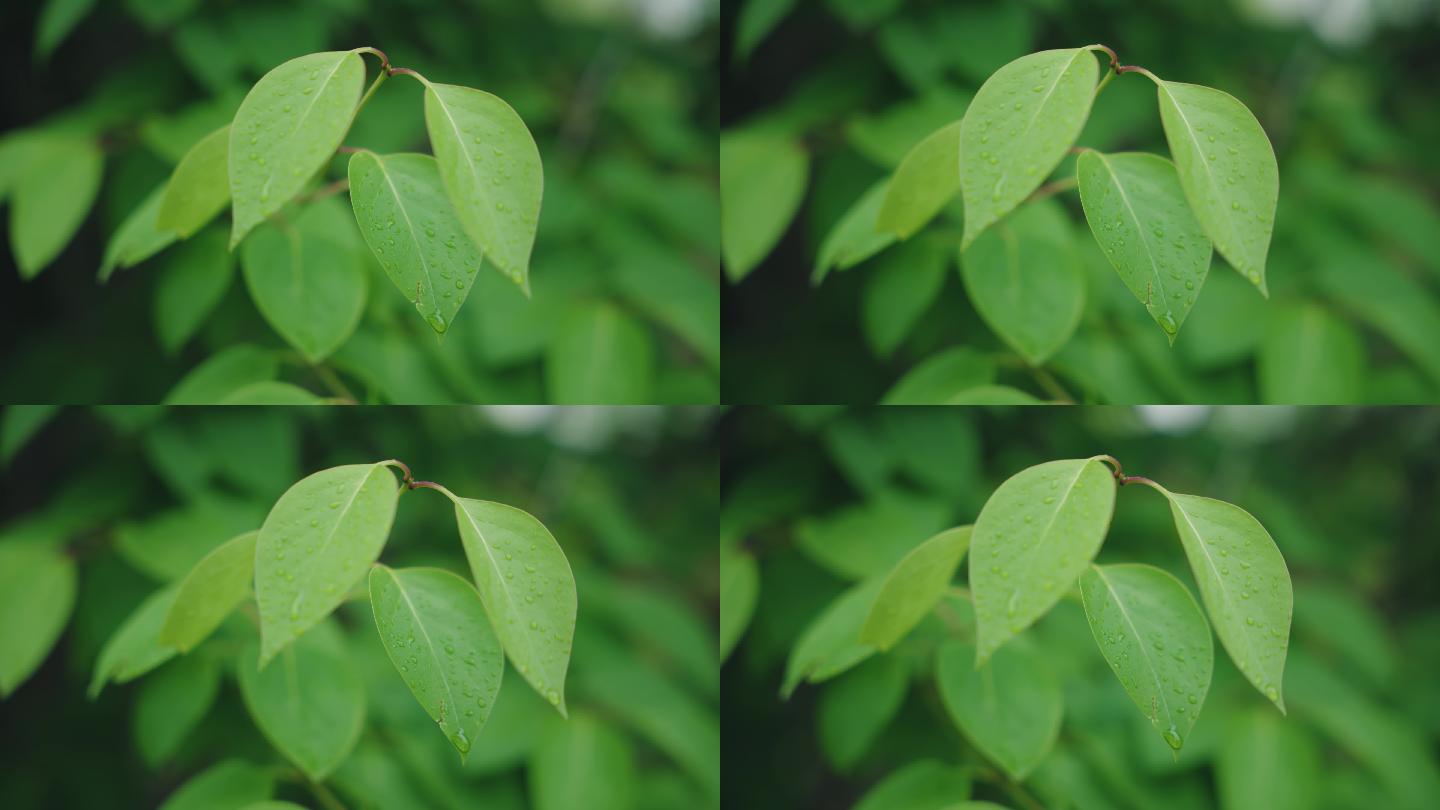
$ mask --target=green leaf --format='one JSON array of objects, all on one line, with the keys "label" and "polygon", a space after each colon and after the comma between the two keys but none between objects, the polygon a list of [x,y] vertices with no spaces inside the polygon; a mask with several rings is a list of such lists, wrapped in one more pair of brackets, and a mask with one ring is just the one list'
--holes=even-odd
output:
[{"label": "green leaf", "polygon": [[788,228],[804,196],[809,174],[809,157],[800,144],[788,138],[770,133],[727,131],[720,137],[721,242],[726,272],[732,282],[740,282],[770,253]]},{"label": "green leaf", "polygon": [[781,691],[781,697],[787,700],[802,681],[818,683],[840,674],[870,657],[876,651],[874,647],[859,640],[860,631],[885,580],[882,575],[853,586],[838,597],[811,621],[797,641],[788,659]]},{"label": "green leaf", "polygon": [[10,240],[21,278],[32,279],[54,260],[75,234],[91,209],[100,185],[103,169],[103,156],[97,144],[92,141],[71,136],[45,135],[24,153],[25,163],[15,167],[16,173],[10,181]]},{"label": "green leaf", "polygon": [[143,760],[152,768],[172,758],[186,738],[203,719],[213,704],[220,686],[221,670],[215,660],[194,656],[173,661],[144,680],[140,686],[135,706],[134,725],[135,739]]},{"label": "green leaf", "polygon": [[276,664],[261,671],[255,667],[260,653],[254,644],[242,652],[235,664],[241,695],[253,720],[270,743],[313,781],[323,781],[345,758],[354,747],[363,728],[365,713],[365,694],[364,687],[350,662],[310,639],[285,649]]},{"label": "green leaf", "polygon": [[1313,737],[1302,727],[1266,711],[1251,709],[1232,715],[1220,746],[1215,766],[1220,805],[1225,810],[1262,807],[1277,810],[1307,810],[1320,806],[1321,754]]},{"label": "green leaf", "polygon": [[1440,307],[1434,294],[1389,263],[1381,260],[1373,253],[1342,256],[1330,261],[1322,261],[1315,269],[1315,278],[1336,304],[1345,308],[1375,329],[1404,353],[1427,374],[1433,384],[1440,385]]},{"label": "green leaf", "polygon": [[743,634],[752,617],[757,600],[759,587],[758,570],[754,557],[745,550],[722,545],[720,555],[720,584],[719,607],[720,618],[719,655],[722,662],[726,659]]},{"label": "green leaf", "polygon": [[246,385],[225,396],[219,403],[223,405],[264,405],[309,406],[325,404],[324,400],[307,390],[289,383],[274,381],[263,381]]},{"label": "green leaf", "polygon": [[421,568],[393,569],[377,564],[369,574],[369,593],[376,626],[389,657],[414,696],[464,758],[484,726],[499,691],[504,670],[504,654],[476,590],[468,581],[441,569]]},{"label": "green leaf", "polygon": [[279,364],[273,353],[251,345],[241,344],[224,349],[213,355],[186,374],[165,397],[164,404],[181,405],[216,404],[233,392],[247,385],[273,379],[279,371]]},{"label": "green leaf", "polygon": [[870,187],[833,226],[820,245],[811,279],[812,284],[818,285],[832,269],[847,270],[870,258],[895,242],[894,234],[881,231],[876,224],[879,211],[885,197],[888,178],[883,178]]},{"label": "green leaf", "polygon": [[503,99],[485,92],[466,87],[425,82],[425,121],[441,178],[461,224],[489,261],[527,292],[529,265],[543,193],[543,172],[538,148],[523,120]]},{"label": "green leaf", "polygon": [[959,393],[992,383],[996,373],[994,361],[970,347],[958,346],[943,351],[928,358],[907,372],[883,397],[881,405],[928,405],[943,404]]},{"label": "green leaf", "polygon": [[1108,530],[1113,510],[1116,484],[1108,466],[1097,458],[1045,462],[1028,468],[1007,479],[989,498],[977,519],[972,533],[969,571],[976,612],[978,654],[975,666],[982,665],[996,649],[1039,619],[1069,590],[1096,554]]},{"label": "green leaf", "polygon": [[344,599],[347,592],[365,577],[368,567],[377,559],[390,531],[399,494],[395,479],[385,463],[343,465],[313,473],[289,488],[278,500],[258,532],[255,561],[255,585],[263,645],[259,664],[262,669],[274,655],[331,613]]},{"label": "green leaf", "polygon": [[1084,278],[1071,241],[1071,229],[1053,199],[1023,206],[1011,216],[978,236],[961,255],[961,274],[969,297],[984,322],[1031,365],[1040,366],[1065,344],[1078,326],[1085,299]]},{"label": "green leaf", "polygon": [[1218,252],[1268,297],[1264,266],[1278,200],[1278,169],[1272,146],[1256,118],[1240,101],[1221,91],[1198,85],[1156,80],[1161,118],[1183,190],[1196,217]]},{"label": "green leaf", "polygon": [[239,810],[255,802],[269,798],[273,794],[274,780],[270,770],[238,759],[230,759],[218,763],[188,781],[169,796],[159,810]]},{"label": "green leaf", "polygon": [[159,642],[159,633],[177,591],[177,586],[172,585],[151,594],[131,613],[107,641],[99,654],[88,692],[90,699],[96,698],[107,682],[125,683],[148,672],[169,660],[176,653],[175,649]]},{"label": "green leaf", "polygon": [[176,167],[165,189],[155,223],[159,229],[176,233],[182,238],[189,238],[229,205],[230,191],[228,160],[230,144],[230,125],[228,124],[203,138],[189,149]]},{"label": "green leaf", "polygon": [[1251,514],[1230,503],[1198,496],[1166,492],[1180,538],[1214,629],[1233,661],[1252,684],[1284,712],[1283,675],[1292,615],[1292,586],[1283,556],[1264,527]]},{"label": "green leaf", "polygon": [[746,0],[739,11],[739,18],[737,23],[734,55],[737,62],[744,62],[753,51],[780,22],[792,12],[798,0]]},{"label": "green leaf", "polygon": [[531,754],[527,769],[530,792],[535,810],[567,810],[581,806],[600,810],[623,810],[632,806],[636,777],[631,746],[626,736],[590,714],[578,714],[567,723],[555,726]]},{"label": "green leaf", "polygon": [[1108,155],[1086,149],[1076,161],[1079,192],[1087,221],[1100,247],[1129,290],[1139,299],[1172,344],[1205,281],[1211,261],[1212,247],[1188,205],[1173,164],[1164,158],[1146,153],[1123,153]]},{"label": "green leaf", "polygon": [[976,649],[964,642],[951,640],[944,643],[936,653],[938,686],[942,700],[950,716],[962,733],[989,759],[997,764],[1015,781],[1023,780],[1045,757],[1057,740],[1062,713],[1062,694],[1058,681],[1039,653],[1024,644],[1007,645],[977,669],[972,663],[976,658]]},{"label": "green leaf", "polygon": [[970,388],[957,392],[942,403],[949,405],[1042,405],[1047,403],[1024,391],[1006,386],[989,385]]},{"label": "green leaf", "polygon": [[122,522],[114,531],[115,549],[124,560],[137,570],[158,581],[166,582],[181,579],[208,553],[229,539],[259,523],[263,515],[252,503],[221,496],[203,489],[196,492],[191,502],[138,520]]},{"label": "green leaf", "polygon": [[908,764],[892,772],[866,792],[854,806],[853,810],[953,810],[967,805],[959,803],[971,796],[971,781],[968,772],[961,767],[932,760],[919,760]]},{"label": "green leaf", "polygon": [[45,544],[15,539],[0,543],[0,698],[7,698],[40,666],[58,640],[70,617],[74,605],[77,581],[76,565],[72,559],[60,549]]},{"label": "green leaf", "polygon": [[425,154],[402,154],[383,156],[367,151],[356,152],[349,161],[350,197],[360,231],[387,275],[432,329],[443,335],[472,288],[483,258],[480,252],[466,234],[442,186],[436,160]]},{"label": "green leaf", "polygon": [[949,252],[940,240],[923,239],[901,245],[879,259],[867,278],[862,295],[862,322],[867,340],[875,354],[883,358],[894,352],[938,296],[943,286]]},{"label": "green leaf", "polygon": [[888,574],[879,594],[870,609],[859,636],[861,641],[885,651],[894,646],[930,612],[946,591],[970,543],[972,526],[963,526],[941,532],[910,551]]},{"label": "green leaf", "polygon": [[354,116],[366,72],[360,55],[349,50],[307,54],[290,60],[269,71],[251,88],[237,111],[231,127],[228,154],[229,187],[233,203],[232,249],[257,225],[276,212],[300,192],[313,175],[323,169],[342,142]]},{"label": "green leaf", "polygon": [[528,683],[566,716],[565,681],[574,636],[577,599],[574,578],[564,552],[543,524],[527,512],[504,504],[450,496],[454,502],[460,535],[477,588],[506,654]]},{"label": "green leaf", "polygon": [[1261,401],[1272,404],[1348,404],[1360,401],[1363,394],[1367,357],[1360,336],[1347,322],[1333,315],[1320,305],[1307,302],[1286,307],[1273,314],[1269,327],[1255,357]]},{"label": "green leaf", "polygon": [[175,600],[168,611],[159,635],[159,643],[173,647],[185,654],[209,636],[251,592],[255,563],[255,550],[259,530],[237,536],[216,548],[200,560],[181,581]]},{"label": "green leaf", "polygon": [[1058,165],[1085,125],[1095,93],[1099,67],[1087,48],[1042,51],[1024,56],[1003,66],[983,84],[961,122],[959,171],[965,218],[961,250],[965,251],[987,228],[1021,204]]},{"label": "green leaf", "polygon": [[551,401],[557,404],[639,404],[649,401],[655,362],[654,348],[649,334],[639,322],[609,302],[579,303],[555,326],[545,358],[545,380]]},{"label": "green leaf", "polygon": [[932,133],[908,152],[889,182],[877,219],[878,229],[895,235],[904,241],[917,232],[939,212],[960,190],[959,166],[961,121],[957,121]]},{"label": "green leaf", "polygon": [[58,414],[60,406],[51,404],[42,405],[9,405],[0,416],[0,466],[8,465],[36,434]]},{"label": "green leaf", "polygon": [[1162,569],[1140,563],[1104,566],[1093,565],[1080,577],[1080,591],[1090,629],[1101,652],[1131,698],[1170,747],[1178,751],[1188,737],[1202,707],[1210,685],[1214,654],[1209,625],[1195,600],[1180,581]]},{"label": "green leaf", "polygon": [[208,318],[230,287],[234,274],[233,258],[226,247],[225,234],[218,228],[211,228],[182,243],[166,258],[157,282],[154,304],[154,319],[157,336],[166,353],[173,355],[188,341]]},{"label": "green leaf", "polygon": [[909,683],[910,674],[906,662],[895,656],[880,656],[871,659],[827,684],[821,694],[818,710],[818,732],[821,748],[830,764],[839,771],[847,770],[858,762],[893,718],[904,700]]},{"label": "green leaf", "polygon": [[40,15],[35,36],[35,51],[38,59],[47,59],[70,33],[92,10],[96,0],[48,0]]},{"label": "green leaf", "polygon": [[[923,89],[918,96],[902,100],[874,113],[855,116],[845,126],[845,138],[859,154],[887,169],[898,169],[908,154],[932,133],[948,124],[958,124],[974,95],[953,89],[943,81]],[[958,191],[958,162],[953,169],[955,184],[950,193]],[[958,135],[955,144],[958,151]],[[952,157],[958,160],[958,153]]]},{"label": "green leaf", "polygon": [[890,569],[912,549],[947,525],[951,508],[941,502],[900,492],[882,491],[871,501],[846,507],[823,517],[806,519],[796,529],[798,543],[802,551],[820,566],[843,578],[859,580]]},{"label": "green leaf", "polygon": [[270,224],[256,231],[242,248],[241,260],[247,287],[260,313],[276,332],[312,363],[324,360],[349,338],[358,324],[367,297],[368,271],[361,257],[339,238],[345,229],[355,230],[349,216],[334,199],[308,204],[285,230]]},{"label": "green leaf", "polygon": [[112,236],[107,246],[98,275],[100,282],[106,281],[116,269],[125,269],[140,263],[166,248],[178,239],[174,232],[160,229],[156,223],[166,186],[161,184],[150,191],[139,207],[126,218]]}]

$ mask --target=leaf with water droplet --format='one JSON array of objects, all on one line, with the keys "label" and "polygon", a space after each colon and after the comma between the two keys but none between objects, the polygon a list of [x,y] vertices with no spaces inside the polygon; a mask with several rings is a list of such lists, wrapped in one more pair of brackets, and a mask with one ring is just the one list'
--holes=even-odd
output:
[{"label": "leaf with water droplet", "polygon": [[966,250],[986,229],[1021,204],[1058,165],[1083,128],[1093,102],[1098,74],[1097,61],[1087,48],[1046,50],[1026,55],[1003,66],[980,87],[962,122],[959,145],[959,170],[965,217],[961,251]]},{"label": "leaf with water droplet", "polygon": [[365,691],[354,666],[312,636],[284,650],[276,664],[261,670],[257,669],[258,647],[253,644],[242,651],[235,664],[241,695],[252,718],[268,741],[313,781],[323,781],[346,758],[357,742],[364,725]]},{"label": "leaf with water droplet", "polygon": [[426,124],[441,179],[462,225],[490,262],[528,292],[528,271],[543,195],[543,172],[539,151],[525,123],[509,105],[497,96],[467,87],[427,82],[424,105]]},{"label": "leaf with water droplet", "polygon": [[727,131],[720,137],[721,243],[726,273],[732,282],[738,282],[747,276],[771,251],[789,226],[803,198],[809,173],[809,156],[800,145],[791,139],[765,132]]},{"label": "leaf with water droplet", "polygon": [[846,211],[825,236],[820,245],[811,278],[812,284],[819,285],[832,269],[847,270],[870,258],[895,242],[895,234],[880,230],[877,224],[878,215],[885,198],[888,179],[881,179],[874,184]]},{"label": "leaf with water droplet", "polygon": [[467,581],[448,571],[430,568],[393,569],[376,564],[369,575],[369,593],[377,630],[389,657],[414,696],[459,752],[463,761],[482,730],[499,691],[504,668],[504,655],[476,589]]},{"label": "leaf with water droplet", "polygon": [[567,723],[554,725],[530,753],[527,772],[533,810],[570,810],[581,806],[591,810],[625,810],[634,806],[636,775],[633,752],[628,738],[617,729],[589,713],[579,713]]},{"label": "leaf with water droplet", "polygon": [[1193,726],[1210,686],[1214,656],[1210,629],[1198,604],[1181,582],[1163,569],[1141,564],[1090,566],[1080,577],[1080,590],[1086,616],[1097,646],[1131,698],[1169,745],[1178,752]]},{"label": "leaf with water droplet", "polygon": [[1317,303],[1296,303],[1274,311],[1256,355],[1256,368],[1261,401],[1268,404],[1352,404],[1360,401],[1364,393],[1367,362],[1365,347],[1360,335],[1351,324]]},{"label": "leaf with water droplet", "polygon": [[228,169],[230,191],[233,202],[232,249],[257,225],[275,213],[300,192],[313,175],[321,170],[340,146],[353,119],[364,81],[365,69],[361,57],[356,52],[334,51],[306,55],[291,59],[265,74],[249,91],[237,111],[230,130]]},{"label": "leaf with water droplet", "polygon": [[1064,701],[1058,681],[1040,654],[1025,643],[1010,644],[998,651],[980,669],[973,666],[977,651],[968,643],[952,640],[944,643],[936,653],[936,678],[940,695],[950,717],[964,735],[983,753],[1017,781],[1023,780],[1044,758],[1057,740]]},{"label": "leaf with water droplet", "polygon": [[1097,553],[1109,528],[1115,497],[1115,482],[1108,466],[1097,458],[1051,461],[1022,470],[1002,483],[987,501],[975,523],[971,541],[970,581],[975,605],[977,625],[977,667],[984,664],[991,654],[1050,610],[1076,580]]},{"label": "leaf with water droplet", "polygon": [[76,565],[71,557],[48,544],[8,539],[0,545],[0,698],[8,697],[40,666],[61,635],[74,607],[77,579]]},{"label": "leaf with water droplet", "polygon": [[142,675],[169,660],[176,652],[175,648],[160,643],[159,634],[179,586],[172,585],[153,592],[126,618],[101,649],[88,691],[90,699],[96,698],[107,682],[124,683]]},{"label": "leaf with water droplet", "polygon": [[[1219,90],[1198,85],[1156,80],[1161,118],[1182,187],[1198,222],[1225,260],[1268,296],[1264,266],[1278,200],[1278,168],[1271,143],[1254,115],[1239,100]],[[1219,139],[1214,143],[1208,142],[1206,133]]]},{"label": "leaf with water droplet", "polygon": [[1024,206],[1004,221],[988,229],[961,254],[961,273],[967,293],[984,322],[1030,364],[1039,366],[1064,345],[1078,327],[1085,300],[1085,283],[1072,238],[1072,229],[1054,200],[1043,200]]},{"label": "leaf with water droplet", "polygon": [[972,526],[963,526],[941,532],[910,551],[889,573],[868,614],[859,636],[862,642],[886,651],[896,644],[928,614],[944,594],[970,543]]},{"label": "leaf with water droplet", "polygon": [[1214,629],[1233,661],[1252,684],[1284,713],[1283,678],[1293,607],[1292,584],[1283,556],[1264,527],[1249,513],[1233,504],[1200,496],[1166,493],[1180,538]]},{"label": "leaf with water droplet", "polygon": [[533,516],[518,508],[494,502],[457,497],[447,492],[454,502],[459,531],[477,589],[506,654],[525,680],[562,714],[566,716],[565,683],[575,629],[577,598],[573,574],[563,550],[550,532]]},{"label": "leaf with water droplet", "polygon": [[932,133],[912,148],[899,165],[887,187],[877,218],[877,228],[906,240],[933,218],[960,190],[959,162],[961,121],[957,121]]},{"label": "leaf with water droplet", "polygon": [[166,186],[157,217],[157,227],[163,231],[173,231],[183,239],[188,238],[221,212],[230,203],[230,186],[228,176],[229,135],[230,124],[206,136],[189,149],[176,167]]},{"label": "leaf with water droplet", "polygon": [[859,636],[875,598],[884,584],[885,576],[880,574],[852,587],[841,594],[814,618],[797,640],[788,659],[780,695],[787,700],[802,681],[818,683],[838,675],[863,661],[876,652],[875,646],[860,641]]},{"label": "leaf with water droplet", "polygon": [[394,476],[384,462],[334,467],[311,474],[287,489],[271,510],[258,534],[255,563],[255,585],[263,646],[260,664],[262,668],[281,650],[331,613],[344,599],[347,592],[365,577],[367,567],[377,559],[390,531],[399,492]]},{"label": "leaf with water droplet", "polygon": [[1181,290],[1198,292],[1204,283],[1211,261],[1212,247],[1186,201],[1173,164],[1164,158],[1146,153],[1104,154],[1088,149],[1076,160],[1079,191],[1087,222],[1101,248],[1129,290],[1138,298],[1172,343],[1191,308],[1192,294],[1175,300],[1172,294]]},{"label": "leaf with water droplet", "polygon": [[187,653],[211,634],[251,592],[255,562],[255,550],[258,531],[252,531],[240,535],[224,543],[199,560],[180,583],[178,593],[166,616],[159,637],[161,643]]}]

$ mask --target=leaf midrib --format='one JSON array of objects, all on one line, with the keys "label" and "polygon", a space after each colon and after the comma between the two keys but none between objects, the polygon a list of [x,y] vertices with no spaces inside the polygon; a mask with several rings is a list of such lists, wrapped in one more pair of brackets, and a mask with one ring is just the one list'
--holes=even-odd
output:
[{"label": "leaf midrib", "polygon": [[[371,465],[370,471],[360,478],[342,508],[338,511],[336,519],[327,532],[325,539],[312,557],[312,559],[319,559],[328,548],[337,532],[365,484],[380,465]],[[313,578],[314,566],[310,566],[305,575],[299,578],[300,582],[295,589],[295,598],[292,602],[292,610]],[[295,622],[289,622],[293,628]]]},{"label": "leaf midrib", "polygon": [[[1194,145],[1198,162],[1205,168],[1205,175],[1217,201],[1222,197],[1221,190],[1215,180],[1213,173],[1205,156],[1205,152],[1199,141],[1195,131],[1188,118],[1178,101],[1166,85],[1162,83],[1158,86],[1166,95],[1170,99],[1171,105],[1185,126],[1185,132]],[[1239,249],[1234,240],[1235,234],[1230,217],[1221,209],[1219,218],[1224,224],[1229,243],[1235,249]],[[1239,268],[1246,270],[1250,268]]]},{"label": "leaf midrib", "polygon": [[1155,280],[1156,287],[1160,294],[1160,301],[1166,301],[1165,286],[1162,279],[1158,263],[1155,258],[1146,231],[1127,194],[1118,174],[1108,159],[1102,153],[1094,152],[1105,167],[1125,207],[1135,225],[1139,240],[1144,248]]},{"label": "leaf midrib", "polygon": [[1155,685],[1156,693],[1159,697],[1164,710],[1168,726],[1177,726],[1159,675],[1152,658],[1141,637],[1140,633],[1123,602],[1120,598],[1109,578],[1100,566],[1091,566],[1105,585],[1120,613],[1142,653]]},{"label": "leaf midrib", "polygon": [[[471,177],[473,189],[479,197],[479,190],[484,187],[474,166],[473,155],[466,146],[458,124],[450,113],[449,107],[441,97],[436,85],[431,85],[426,89],[432,94],[451,127],[457,147],[463,156],[467,174]],[[498,238],[498,230],[491,216],[485,206],[471,206],[472,210],[478,209],[487,229]],[[510,271],[508,256],[503,261],[494,261],[503,270]],[[498,251],[486,249],[485,253],[493,258]]]},{"label": "leaf midrib", "polygon": [[421,243],[402,198],[389,173],[382,158],[376,156],[375,161],[379,167],[381,174],[389,188],[414,243],[416,247],[416,255],[420,263],[422,273],[424,276],[429,294],[432,313],[443,322],[444,319],[440,312],[439,304],[436,298],[436,286],[428,264],[424,256],[424,251]]},{"label": "leaf midrib", "polygon": [[[1083,49],[1076,49],[1063,68],[1057,70],[1055,77],[1036,106],[1030,120],[1026,125],[1023,131],[1010,142],[1015,143],[1027,138],[1040,114],[1044,109],[1061,80],[1082,53],[1088,53]],[[991,191],[998,188],[1008,179],[1009,166],[1007,161],[1007,166],[1002,170]]]},{"label": "leaf midrib", "polygon": [[[491,568],[496,574],[495,579],[509,611],[512,617],[518,613],[518,608],[506,585],[504,576],[485,536],[479,525],[467,507],[457,503],[457,509],[464,514],[471,527],[485,552]],[[517,646],[525,646],[527,654],[533,652],[528,644],[521,640]],[[508,627],[508,622],[496,622],[497,628]],[[518,639],[526,639],[523,633],[515,637]],[[503,631],[507,636],[511,635],[507,629]],[[508,649],[511,643],[507,641],[505,645]]]},{"label": "leaf midrib", "polygon": [[[400,579],[393,570],[386,569],[386,573],[394,584],[404,600],[416,626],[418,627],[433,660],[435,671],[439,676],[446,695],[447,704],[441,704],[440,717],[437,721],[443,728],[446,724],[444,706],[448,705],[452,711],[458,711],[458,705],[454,698],[453,690],[445,673],[443,663],[427,630],[406,589]],[[455,718],[455,723],[458,729],[460,722],[458,714]]]},{"label": "leaf midrib", "polygon": [[[1206,563],[1225,601],[1225,606],[1230,615],[1231,620],[1237,618],[1238,609],[1230,595],[1209,551],[1197,528],[1191,519],[1189,514],[1181,504],[1172,497],[1172,501],[1185,519],[1187,525],[1204,555]],[[1245,644],[1249,656],[1254,662],[1254,666],[1257,671],[1261,669],[1260,659],[1256,654],[1248,632],[1242,628],[1238,631]]]}]

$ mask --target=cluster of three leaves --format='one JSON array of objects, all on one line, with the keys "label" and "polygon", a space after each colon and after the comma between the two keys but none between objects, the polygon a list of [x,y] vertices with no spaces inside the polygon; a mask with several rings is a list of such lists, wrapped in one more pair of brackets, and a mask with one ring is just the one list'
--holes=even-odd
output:
[{"label": "cluster of three leaves", "polygon": [[[290,645],[325,619],[369,571],[369,591],[377,628],[393,663],[421,705],[463,755],[474,742],[498,694],[506,654],[527,681],[564,715],[564,681],[573,637],[576,603],[574,579],[562,550],[539,520],[514,507],[445,494],[453,500],[461,537],[476,585],[443,570],[372,567],[389,533],[400,492],[386,462],[321,470],[294,485],[276,504],[260,530],[236,537],[201,560],[181,582],[156,593],[134,613],[103,651],[90,692],[97,693],[107,679],[128,680],[201,643],[254,590],[260,616],[261,645],[242,656],[239,668],[242,690],[257,721],[280,749],[317,779],[334,768],[353,744],[361,720],[353,707],[364,703],[359,683],[340,657],[314,644]],[[300,700],[299,689],[320,689],[335,699]],[[331,729],[314,740],[307,739],[306,725]],[[284,655],[283,666],[266,667],[276,655]]]}]

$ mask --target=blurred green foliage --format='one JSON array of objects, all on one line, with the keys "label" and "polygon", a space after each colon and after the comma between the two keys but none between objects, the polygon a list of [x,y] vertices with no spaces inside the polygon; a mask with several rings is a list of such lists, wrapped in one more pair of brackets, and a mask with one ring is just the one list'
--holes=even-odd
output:
[{"label": "blurred green foliage", "polygon": [[[706,403],[719,399],[719,274],[714,136],[720,111],[711,83],[717,43],[714,0],[642,4],[580,0],[213,0],[7,3],[0,15],[5,75],[0,133],[0,200],[11,210],[0,301],[0,401],[159,403],[187,372],[237,343],[273,349],[281,364],[272,375],[324,396],[390,403],[624,401]],[[196,140],[228,122],[247,90],[262,73],[299,54],[362,46],[380,47],[395,65],[417,69],[436,81],[476,87],[500,95],[518,111],[536,138],[544,162],[545,188],[529,301],[494,268],[485,267],[451,331],[439,341],[416,319],[365,248],[370,292],[357,330],[321,370],[309,367],[266,325],[232,266],[201,265],[176,247],[98,284],[94,273],[118,228]],[[392,80],[363,108],[345,142],[382,152],[428,151],[419,83]],[[21,281],[9,257],[46,255],[52,243],[59,255],[34,279]],[[602,320],[614,327],[578,341],[575,329]],[[320,179],[344,178],[347,155],[339,155]],[[591,383],[616,373],[626,377],[625,386],[606,388]],[[20,244],[16,222],[40,219],[20,229],[38,235]],[[25,168],[50,168],[27,180]]]},{"label": "blurred green foliage", "polygon": [[[1440,122],[1431,80],[1439,64],[1433,46],[1440,20],[1434,2],[1346,4],[1345,11],[1324,3],[1082,0],[851,2],[748,1],[725,4],[722,143],[745,145],[743,170],[770,183],[764,210],[733,214],[765,244],[726,245],[725,338],[727,400],[746,403],[878,402],[902,377],[948,349],[968,360],[943,372],[949,391],[999,383],[1051,400],[1108,403],[1424,403],[1440,397],[1440,161],[1432,147]],[[1080,327],[1043,370],[1034,373],[981,322],[956,273],[963,212],[955,201],[904,249],[855,238],[846,212],[860,211],[913,145],[962,116],[976,89],[999,67],[1032,51],[1106,43],[1128,64],[1142,65],[1170,80],[1208,85],[1232,94],[1254,111],[1275,147],[1281,175],[1266,302],[1218,257],[1172,350],[1097,247],[1073,192],[1061,193],[1086,281]],[[1108,83],[1079,139],[1079,146],[1167,154],[1152,83],[1128,74]],[[817,264],[838,266],[817,289],[807,282]],[[1074,177],[1074,157],[1065,160],[1052,178]],[[1305,339],[1318,322],[1324,339]]]},{"label": "blurred green foliage", "polygon": [[[748,555],[758,562],[758,596],[751,621],[722,669],[726,803],[748,808],[812,808],[887,807],[905,783],[937,784],[1011,807],[1082,808],[1426,808],[1440,802],[1440,681],[1440,603],[1431,584],[1440,568],[1437,440],[1440,414],[1428,409],[1159,408],[826,408],[744,409],[727,417],[722,500],[722,560]],[[1294,583],[1294,617],[1284,683],[1288,716],[1281,716],[1217,648],[1213,681],[1197,725],[1176,758],[1139,711],[1097,649],[1079,601],[1067,598],[1021,637],[1043,656],[1064,690],[1064,713],[1058,744],[1016,791],[952,724],[935,688],[936,642],[973,631],[945,602],[891,651],[823,683],[802,685],[787,702],[780,697],[785,663],[802,631],[859,575],[836,564],[916,545],[940,527],[969,524],[1001,481],[1037,462],[1102,454],[1116,455],[1129,475],[1151,476],[1173,489],[1231,501],[1260,519],[1282,551]],[[1165,498],[1145,487],[1123,487],[1098,563],[1143,562],[1165,568],[1196,592]],[[955,581],[968,582],[967,561]]]},{"label": "blurred green foliage", "polygon": [[[84,693],[101,646],[142,599],[189,569],[183,561],[259,523],[281,493],[303,475],[334,465],[398,457],[420,477],[526,509],[549,526],[571,562],[581,603],[567,688],[568,723],[514,672],[507,673],[492,714],[463,765],[387,659],[363,594],[344,605],[312,636],[342,646],[348,664],[364,683],[367,719],[359,744],[326,784],[350,808],[551,808],[578,789],[626,798],[633,808],[719,807],[719,664],[713,622],[718,486],[710,409],[536,408],[225,409],[106,408],[39,413],[9,408],[2,419],[9,459],[0,502],[0,549],[38,543],[62,546],[79,567],[77,599],[64,634],[38,670],[1,703],[0,792],[10,808],[157,806],[180,785],[221,761],[239,759],[279,785],[279,796],[316,806],[298,773],[262,737],[242,702],[232,672],[238,651],[258,637],[253,624],[237,614],[202,646],[132,683],[110,685],[92,702]],[[468,574],[451,505],[436,493],[408,492],[380,561],[391,566],[428,565]],[[208,695],[178,687],[195,681],[196,666],[225,673]]]}]

